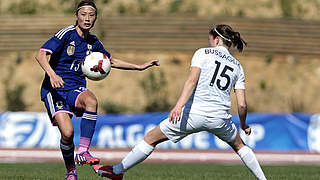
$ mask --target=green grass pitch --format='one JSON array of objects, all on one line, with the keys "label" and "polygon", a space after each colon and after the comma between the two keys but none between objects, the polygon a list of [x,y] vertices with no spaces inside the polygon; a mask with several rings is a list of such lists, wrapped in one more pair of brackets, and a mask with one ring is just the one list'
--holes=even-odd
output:
[{"label": "green grass pitch", "polygon": [[[244,165],[233,165],[211,164],[205,164],[189,163],[183,164],[175,163],[142,163],[128,171],[124,176],[124,180],[229,180],[233,179],[242,180],[255,180],[254,176],[250,173]],[[65,178],[65,171],[63,163],[0,163],[0,180],[61,180]],[[266,175],[268,180],[313,180],[320,179],[320,166],[312,166],[294,165],[288,166],[266,165],[262,167]],[[106,179],[96,175],[90,166],[77,166],[78,172],[78,180],[91,180]]]}]

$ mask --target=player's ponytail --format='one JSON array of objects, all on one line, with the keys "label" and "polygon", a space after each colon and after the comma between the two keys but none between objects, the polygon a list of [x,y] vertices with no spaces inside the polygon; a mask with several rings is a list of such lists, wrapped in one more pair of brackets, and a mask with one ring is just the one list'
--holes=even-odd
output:
[{"label": "player's ponytail", "polygon": [[241,38],[240,33],[235,31],[228,25],[222,24],[220,24],[216,26],[216,28],[210,30],[209,34],[213,36],[215,39],[218,35],[219,36],[222,38],[223,42],[226,46],[230,48],[232,46],[237,48],[239,52],[242,52],[243,50],[244,45],[247,46],[247,43]]}]

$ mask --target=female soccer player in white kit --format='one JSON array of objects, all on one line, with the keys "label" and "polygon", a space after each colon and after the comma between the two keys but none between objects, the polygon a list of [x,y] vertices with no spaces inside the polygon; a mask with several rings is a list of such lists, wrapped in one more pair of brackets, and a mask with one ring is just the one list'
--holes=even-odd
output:
[{"label": "female soccer player in white kit", "polygon": [[234,124],[231,120],[231,114],[228,112],[231,106],[230,97],[230,93],[233,87],[236,95],[241,130],[242,129],[249,136],[252,130],[246,123],[247,107],[245,93],[245,78],[244,71],[239,61],[232,56],[228,50],[231,46],[236,47],[240,53],[243,49],[243,45],[247,43],[240,37],[240,33],[235,31],[228,25],[221,24],[209,31],[209,47],[200,49],[196,51],[192,59],[190,73],[185,83],[181,94],[175,106],[171,111],[169,117],[162,122],[145,136],[143,141],[136,145],[128,155],[123,159],[121,163],[113,166],[96,165],[93,167],[96,173],[111,179],[122,179],[124,172],[147,158],[153,151],[156,145],[166,140],[170,140],[176,143],[188,135],[196,132],[205,131],[211,132],[221,139],[229,144],[256,178],[262,180],[266,178],[252,150],[244,144]]}]

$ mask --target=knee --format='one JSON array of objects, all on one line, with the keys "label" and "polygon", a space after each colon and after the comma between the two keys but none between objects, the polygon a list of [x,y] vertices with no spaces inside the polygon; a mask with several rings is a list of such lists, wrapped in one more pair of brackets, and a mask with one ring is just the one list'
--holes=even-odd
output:
[{"label": "knee", "polygon": [[144,138],[144,141],[150,145],[154,146],[155,147],[157,145],[155,141],[154,142],[154,138],[152,138],[152,135],[149,131]]},{"label": "knee", "polygon": [[235,152],[239,151],[241,148],[245,146],[246,145],[242,142],[236,142],[238,143],[234,143],[232,147],[233,148]]},{"label": "knee", "polygon": [[229,142],[229,144],[235,152],[239,151],[239,150],[246,145],[244,143],[238,134],[235,139],[231,142]]},{"label": "knee", "polygon": [[169,139],[161,132],[161,131],[158,125],[157,127],[152,130],[148,132],[144,138],[144,141],[148,143],[150,145],[154,147],[158,144],[167,140]]},{"label": "knee", "polygon": [[61,134],[61,137],[64,142],[71,143],[73,142],[74,132],[73,128],[72,130],[69,130]]},{"label": "knee", "polygon": [[94,97],[87,97],[85,101],[85,106],[86,110],[90,109],[91,108],[96,109],[97,105],[98,107],[98,102],[96,98]]}]

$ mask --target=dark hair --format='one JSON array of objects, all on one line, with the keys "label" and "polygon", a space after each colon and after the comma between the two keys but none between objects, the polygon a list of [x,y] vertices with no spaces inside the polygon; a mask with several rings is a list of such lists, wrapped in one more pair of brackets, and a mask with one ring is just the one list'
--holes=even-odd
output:
[{"label": "dark hair", "polygon": [[75,15],[76,14],[77,15],[79,11],[82,6],[91,6],[95,9],[95,13],[97,17],[97,9],[95,3],[91,0],[82,0],[78,5],[76,11]]},{"label": "dark hair", "polygon": [[[77,16],[79,11],[80,10],[82,6],[92,6],[95,10],[95,14],[96,16],[94,21],[93,23],[94,25],[97,18],[97,9],[95,3],[91,0],[83,0],[78,4],[75,15]],[[75,25],[78,25],[78,22],[76,21]]]},{"label": "dark hair", "polygon": [[232,46],[237,48],[239,52],[242,52],[243,50],[243,45],[247,46],[247,43],[241,38],[240,33],[233,30],[229,25],[223,24],[219,24],[214,28],[210,30],[209,34],[213,36],[213,38],[217,38],[215,37],[219,36],[222,38],[223,42],[226,46],[230,48]]}]

